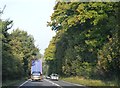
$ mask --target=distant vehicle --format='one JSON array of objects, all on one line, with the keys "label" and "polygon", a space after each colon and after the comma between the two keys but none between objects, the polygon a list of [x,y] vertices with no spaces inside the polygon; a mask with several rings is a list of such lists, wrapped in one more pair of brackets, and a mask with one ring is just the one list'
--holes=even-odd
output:
[{"label": "distant vehicle", "polygon": [[34,80],[42,80],[42,60],[38,59],[34,59],[36,60],[32,60],[31,69],[31,79]]},{"label": "distant vehicle", "polygon": [[50,79],[50,76],[46,76],[46,79]]},{"label": "distant vehicle", "polygon": [[50,77],[51,80],[58,80],[59,78],[58,74],[51,74]]}]

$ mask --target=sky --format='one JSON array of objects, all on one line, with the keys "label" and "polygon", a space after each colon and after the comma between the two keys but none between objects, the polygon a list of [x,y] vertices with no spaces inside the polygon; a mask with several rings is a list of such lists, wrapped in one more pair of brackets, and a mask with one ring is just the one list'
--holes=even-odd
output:
[{"label": "sky", "polygon": [[0,0],[0,9],[2,9],[6,4],[6,7],[3,14],[1,18],[4,19],[8,19],[13,20],[13,26],[11,30],[10,28],[10,31],[8,32],[10,32],[14,29],[20,28],[19,29],[29,32],[27,33],[33,35],[33,36],[35,40],[35,45],[40,49],[40,53],[43,54],[44,54],[45,49],[48,47],[50,41],[55,34],[55,32],[50,29],[52,28],[48,27],[47,26],[47,21],[50,21],[50,17],[54,11],[53,12],[53,8],[55,5],[55,0]]}]

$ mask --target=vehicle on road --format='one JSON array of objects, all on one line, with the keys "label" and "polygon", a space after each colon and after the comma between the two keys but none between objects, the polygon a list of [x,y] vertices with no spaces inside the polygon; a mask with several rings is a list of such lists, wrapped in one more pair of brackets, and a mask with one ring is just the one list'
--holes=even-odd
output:
[{"label": "vehicle on road", "polygon": [[46,76],[46,79],[50,79],[50,76]]},{"label": "vehicle on road", "polygon": [[42,60],[40,59],[34,59],[33,61],[32,59],[31,70],[31,79],[34,80],[42,80]]},{"label": "vehicle on road", "polygon": [[59,78],[58,74],[51,74],[50,77],[51,80],[58,80]]},{"label": "vehicle on road", "polygon": [[42,78],[41,77],[41,73],[39,72],[33,72],[31,76],[31,79],[34,80],[41,80]]}]

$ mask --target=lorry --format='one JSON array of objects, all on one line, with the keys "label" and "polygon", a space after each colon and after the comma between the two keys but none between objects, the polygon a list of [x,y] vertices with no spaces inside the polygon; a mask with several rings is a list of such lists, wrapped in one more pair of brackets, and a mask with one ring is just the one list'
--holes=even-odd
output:
[{"label": "lorry", "polygon": [[42,60],[40,59],[33,59],[31,63],[31,79],[34,80],[42,80]]}]

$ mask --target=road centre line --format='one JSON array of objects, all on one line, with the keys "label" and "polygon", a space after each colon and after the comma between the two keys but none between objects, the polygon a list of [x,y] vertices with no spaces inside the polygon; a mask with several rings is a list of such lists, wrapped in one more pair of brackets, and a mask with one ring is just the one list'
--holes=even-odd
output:
[{"label": "road centre line", "polygon": [[44,80],[49,82],[53,84],[54,85],[59,86],[61,86],[49,80],[45,79]]}]

